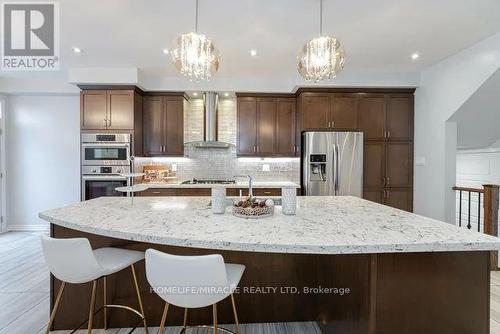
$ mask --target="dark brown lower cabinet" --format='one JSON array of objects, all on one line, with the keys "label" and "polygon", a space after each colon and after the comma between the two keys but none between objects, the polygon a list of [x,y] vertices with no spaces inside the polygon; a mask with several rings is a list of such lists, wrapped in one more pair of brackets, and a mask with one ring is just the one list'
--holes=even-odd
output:
[{"label": "dark brown lower cabinet", "polygon": [[177,193],[177,189],[173,188],[150,188],[146,190],[137,194],[140,196],[149,196],[153,197],[158,196],[178,196]]},{"label": "dark brown lower cabinet", "polygon": [[[211,188],[150,188],[140,193],[139,192],[139,196],[211,196]],[[252,193],[256,196],[281,196],[281,188],[254,188]],[[227,196],[239,196],[241,189],[243,197],[248,195],[248,188],[227,188]]]},{"label": "dark brown lower cabinet", "polygon": [[396,208],[399,209],[411,212],[413,211],[413,192],[412,188],[387,188],[383,189],[372,189],[364,191],[364,199]]},{"label": "dark brown lower cabinet", "polygon": [[[281,189],[279,188],[254,188],[252,191],[254,196],[281,196]],[[240,190],[242,191],[242,195],[244,196],[248,196],[248,189],[246,188],[228,188],[227,191],[227,196],[239,196],[240,194]]]},{"label": "dark brown lower cabinet", "polygon": [[178,194],[177,196],[211,196],[211,188],[179,188],[178,190],[177,188]]}]

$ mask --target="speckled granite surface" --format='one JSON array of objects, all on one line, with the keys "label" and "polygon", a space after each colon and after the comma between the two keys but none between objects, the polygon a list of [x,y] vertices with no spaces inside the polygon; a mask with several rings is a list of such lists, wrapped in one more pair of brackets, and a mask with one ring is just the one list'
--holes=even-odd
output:
[{"label": "speckled granite surface", "polygon": [[213,215],[208,205],[209,197],[136,197],[132,206],[130,198],[116,197],[104,197],[40,213],[40,218],[61,226],[100,235],[138,241],[187,247],[258,252],[317,254],[344,254],[488,250],[500,250],[500,239],[460,228],[448,224],[353,197],[297,197],[297,214],[293,216],[282,215],[281,208],[277,206],[273,217],[256,220],[246,220],[232,216],[230,207],[221,215]]}]

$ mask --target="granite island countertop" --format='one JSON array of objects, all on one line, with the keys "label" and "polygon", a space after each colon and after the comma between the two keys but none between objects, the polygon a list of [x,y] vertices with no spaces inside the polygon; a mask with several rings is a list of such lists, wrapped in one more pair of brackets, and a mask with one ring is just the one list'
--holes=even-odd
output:
[{"label": "granite island countertop", "polygon": [[210,197],[135,197],[133,206],[129,197],[103,197],[39,213],[39,217],[53,224],[89,233],[115,238],[175,246],[237,251],[310,254],[356,254],[379,253],[469,251],[500,250],[500,238],[490,236],[471,231],[442,222],[354,197],[297,197],[297,215],[287,216],[281,212],[281,207],[277,206],[272,217],[255,220],[242,219],[232,216],[230,206],[223,215],[212,214],[208,204]]}]

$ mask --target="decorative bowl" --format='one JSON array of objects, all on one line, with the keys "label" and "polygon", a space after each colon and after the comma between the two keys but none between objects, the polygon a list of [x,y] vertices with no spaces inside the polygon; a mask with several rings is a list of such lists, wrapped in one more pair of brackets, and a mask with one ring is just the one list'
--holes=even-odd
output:
[{"label": "decorative bowl", "polygon": [[258,205],[254,207],[250,206],[245,207],[243,206],[238,206],[237,204],[233,205],[232,209],[233,215],[240,218],[253,219],[263,218],[272,216],[274,212],[274,203],[271,201],[252,199],[255,201],[266,203],[266,205],[262,206]]}]

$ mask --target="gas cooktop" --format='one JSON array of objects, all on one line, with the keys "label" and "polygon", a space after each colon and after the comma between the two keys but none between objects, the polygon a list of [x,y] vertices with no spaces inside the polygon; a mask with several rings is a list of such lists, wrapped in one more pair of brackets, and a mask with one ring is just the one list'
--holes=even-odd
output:
[{"label": "gas cooktop", "polygon": [[182,184],[234,184],[237,182],[234,180],[199,180],[194,178],[191,180],[183,181]]}]

